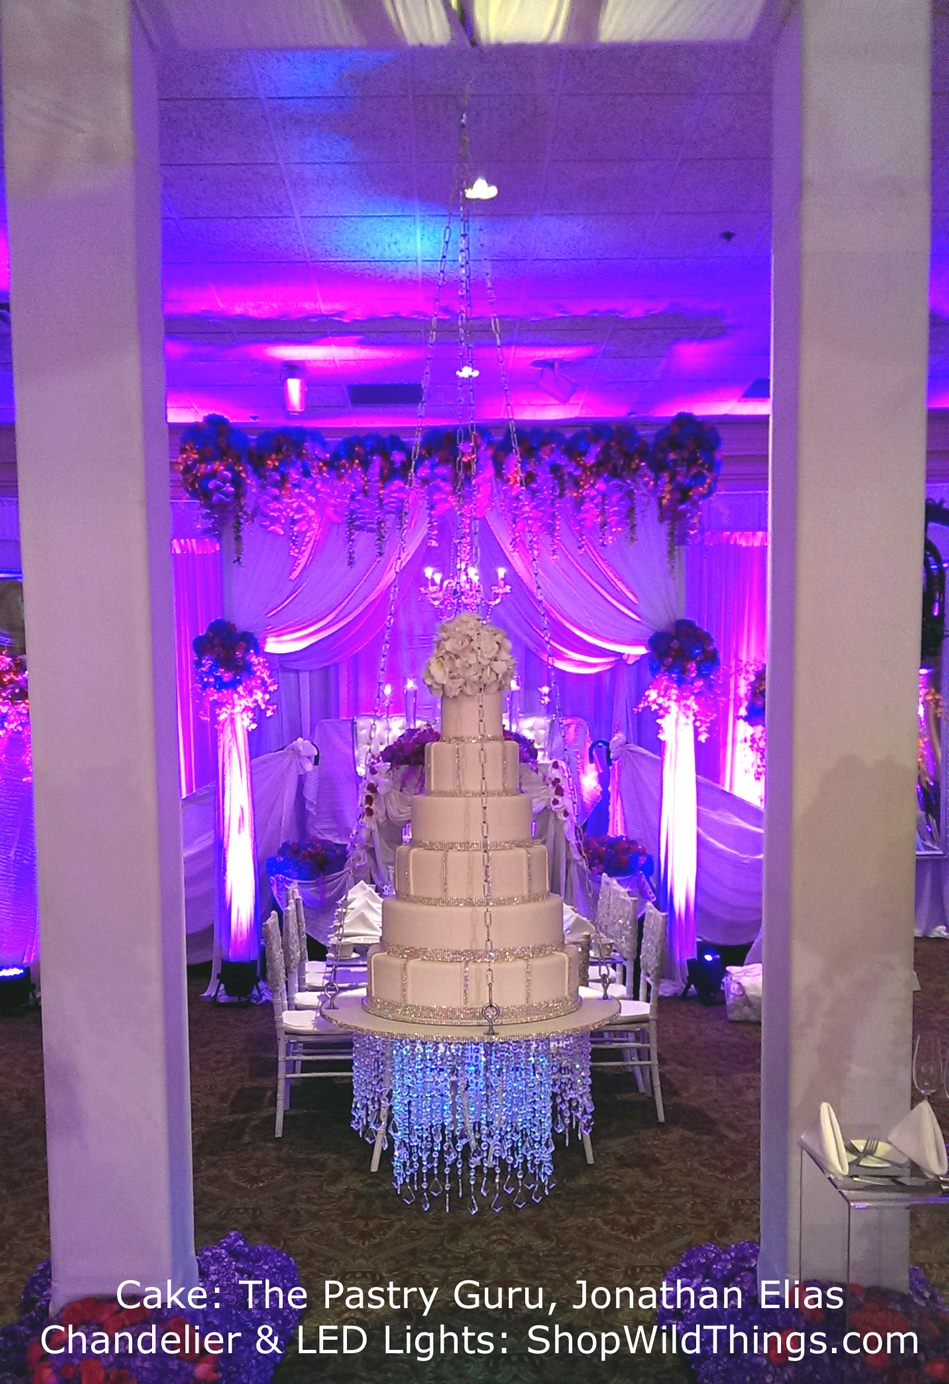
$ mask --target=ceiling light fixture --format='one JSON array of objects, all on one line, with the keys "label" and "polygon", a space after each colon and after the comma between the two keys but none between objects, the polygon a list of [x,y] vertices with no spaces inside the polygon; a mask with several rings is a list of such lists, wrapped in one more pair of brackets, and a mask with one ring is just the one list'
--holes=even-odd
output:
[{"label": "ceiling light fixture", "polygon": [[564,403],[569,401],[576,389],[576,383],[562,374],[560,368],[561,362],[557,360],[537,360],[531,363],[540,371],[537,383],[540,390],[559,402]]},{"label": "ceiling light fixture", "polygon": [[494,199],[498,193],[498,187],[488,183],[485,178],[478,176],[471,185],[465,188],[465,197],[470,200],[488,201]]},{"label": "ceiling light fixture", "polygon": [[281,371],[281,381],[284,399],[284,406],[287,413],[291,415],[304,414],[306,407],[306,381],[303,367],[297,364],[285,363]]}]

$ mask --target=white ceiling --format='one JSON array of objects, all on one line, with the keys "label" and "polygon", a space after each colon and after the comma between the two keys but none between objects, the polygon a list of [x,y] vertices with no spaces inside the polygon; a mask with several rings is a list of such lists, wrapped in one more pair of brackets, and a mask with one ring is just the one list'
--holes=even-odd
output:
[{"label": "white ceiling", "polygon": [[[681,406],[720,416],[768,412],[768,399],[743,397],[769,375],[770,44],[757,41],[472,47],[465,43],[387,51],[177,51],[163,58],[160,74],[165,293],[169,418],[182,423],[215,409],[251,425],[283,419],[279,373],[285,359],[306,363],[310,424],[327,428],[411,427],[415,408],[353,409],[347,384],[419,382],[464,93],[468,91],[473,165],[500,189],[496,201],[480,204],[515,406],[521,420],[667,416]],[[939,14],[934,33],[931,403],[949,407],[949,22]],[[481,262],[475,262],[478,416],[495,421],[504,413]],[[432,422],[457,418],[453,325],[447,323],[435,362],[427,412]],[[577,389],[566,405],[541,393],[533,360],[556,358]],[[199,23],[200,0],[163,0],[163,22]],[[13,417],[8,342],[0,339],[0,419]],[[322,8],[308,4],[272,13],[316,16]],[[349,16],[369,14],[377,0],[345,5]],[[242,5],[229,2],[215,12],[232,20]],[[456,278],[452,273],[446,300],[453,307]],[[601,18],[613,9],[587,0]]]}]

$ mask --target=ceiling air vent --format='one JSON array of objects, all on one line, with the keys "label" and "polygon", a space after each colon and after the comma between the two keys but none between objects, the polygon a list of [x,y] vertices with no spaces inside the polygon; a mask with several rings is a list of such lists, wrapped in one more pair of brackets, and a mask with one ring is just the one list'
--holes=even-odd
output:
[{"label": "ceiling air vent", "polygon": [[401,406],[418,406],[422,397],[422,388],[420,383],[381,383],[377,384],[349,384],[347,388],[350,404],[354,407]]},{"label": "ceiling air vent", "polygon": [[761,399],[769,399],[771,396],[771,383],[770,378],[760,378],[753,381],[745,391],[741,397],[748,400]]}]

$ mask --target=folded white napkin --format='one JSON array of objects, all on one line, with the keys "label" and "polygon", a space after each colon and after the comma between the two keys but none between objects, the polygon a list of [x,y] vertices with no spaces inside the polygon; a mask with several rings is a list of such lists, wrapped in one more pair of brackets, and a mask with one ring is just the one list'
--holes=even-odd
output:
[{"label": "folded white napkin", "polygon": [[928,1101],[924,1099],[903,1118],[889,1134],[888,1140],[929,1176],[946,1176],[948,1168],[946,1143],[941,1129]]},{"label": "folded white napkin", "polygon": [[381,935],[382,913],[382,899],[373,887],[364,881],[359,881],[350,890],[347,900],[347,909],[344,921],[343,938],[348,942],[371,942],[379,939]]},{"label": "folded white napkin", "polygon": [[820,1108],[820,1130],[823,1155],[831,1171],[839,1176],[847,1176],[849,1164],[846,1149],[837,1117],[829,1103],[823,1102]]}]

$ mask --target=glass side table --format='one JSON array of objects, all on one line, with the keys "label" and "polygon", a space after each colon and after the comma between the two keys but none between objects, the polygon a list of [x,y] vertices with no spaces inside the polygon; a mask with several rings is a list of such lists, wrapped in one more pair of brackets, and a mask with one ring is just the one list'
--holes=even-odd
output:
[{"label": "glass side table", "polygon": [[849,1286],[852,1281],[851,1262],[853,1219],[854,1213],[864,1211],[907,1211],[913,1207],[934,1206],[949,1206],[949,1177],[927,1177],[913,1164],[907,1164],[905,1180],[897,1181],[882,1178],[877,1174],[841,1176],[832,1170],[824,1157],[819,1137],[814,1132],[800,1136],[799,1209],[799,1249],[798,1278],[802,1280],[803,1240],[803,1192],[805,1159],[809,1157],[847,1207],[846,1278],[849,1299]]}]

